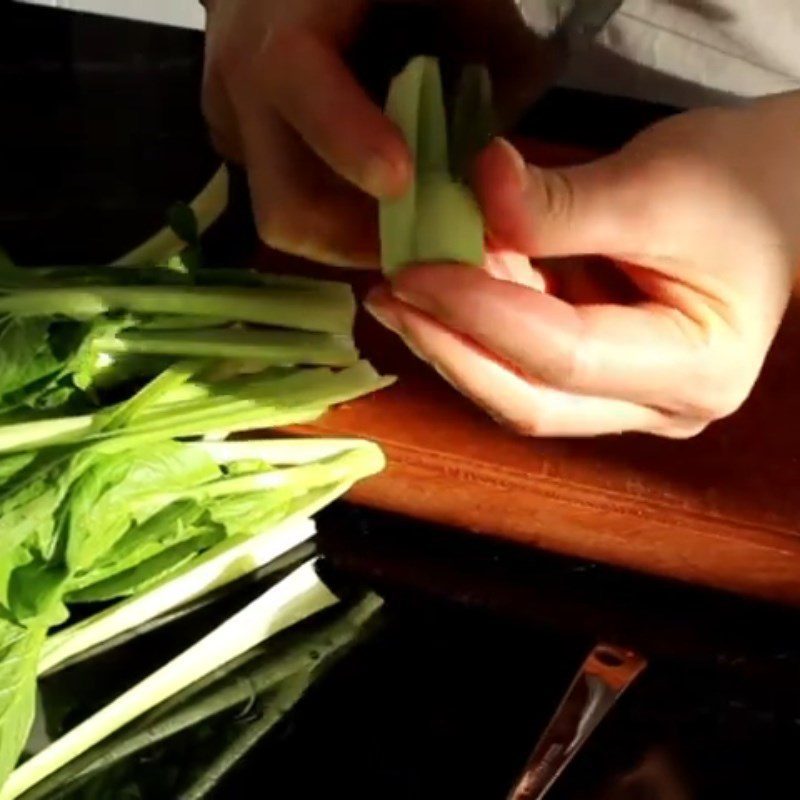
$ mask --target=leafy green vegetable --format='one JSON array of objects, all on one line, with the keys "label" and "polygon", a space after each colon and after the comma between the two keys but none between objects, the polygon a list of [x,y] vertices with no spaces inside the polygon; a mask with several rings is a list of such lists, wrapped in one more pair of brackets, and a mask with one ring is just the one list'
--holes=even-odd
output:
[{"label": "leafy green vegetable", "polygon": [[316,577],[313,562],[307,562],[195,644],[63,736],[40,753],[34,756],[15,769],[0,792],[0,800],[12,800],[43,779],[88,750],[106,737],[178,693],[220,666],[236,658],[267,639],[328,607],[338,603],[338,598]]},{"label": "leafy green vegetable", "polygon": [[[182,224],[182,220],[177,219],[178,233],[170,227],[162,229],[133,250],[125,254],[115,261],[115,266],[138,267],[143,264],[163,264],[172,256],[182,252],[188,242],[183,236],[193,231],[187,231]],[[228,202],[229,178],[227,167],[223,164],[212,177],[203,189],[187,207],[194,218],[198,236],[223,214]],[[171,224],[177,222],[174,218],[167,221]]]},{"label": "leafy green vegetable", "polygon": [[[348,366],[359,358],[351,337],[356,304],[349,285],[293,277],[265,276],[246,270],[203,269],[176,271],[162,266],[131,268],[40,267],[23,269],[8,263],[0,272],[0,416],[19,419],[35,418],[37,412],[82,410],[100,404],[112,389],[135,390],[137,382],[154,376],[171,363],[184,358],[233,359],[258,363],[262,369],[272,365],[313,365]],[[172,211],[187,237],[192,233],[191,210],[185,206],[183,212]]]},{"label": "leafy green vegetable", "polygon": [[76,320],[89,320],[108,313],[130,313],[144,315],[163,314],[188,315],[218,319],[235,319],[242,322],[331,333],[350,334],[355,310],[354,302],[332,303],[330,298],[288,288],[266,290],[200,286],[189,287],[165,285],[141,286],[86,285],[81,287],[29,288],[3,294],[0,298],[0,314],[24,318],[57,315]]},{"label": "leafy green vegetable", "polygon": [[114,355],[168,355],[182,357],[199,357],[256,360],[265,366],[310,365],[349,366],[358,360],[358,354],[349,336],[299,331],[269,330],[254,330],[230,328],[202,330],[169,330],[159,334],[149,329],[142,331],[121,332],[113,336],[95,340],[94,345],[99,351]]},{"label": "leafy green vegetable", "polygon": [[[150,760],[154,746],[169,747],[170,740],[191,730],[198,732],[211,725],[227,732],[233,728],[231,714],[244,708],[257,718],[254,723],[242,725],[232,736],[214,737],[215,756],[195,775],[189,774],[191,789],[185,789],[186,777],[174,791],[175,795],[204,797],[251,747],[283,719],[307,688],[324,676],[332,665],[370,632],[379,617],[381,602],[375,595],[367,595],[338,613],[322,620],[312,620],[258,647],[215,671],[118,734],[74,760],[65,768],[50,776],[25,795],[26,800],[60,797],[95,778],[100,778],[106,796],[119,794],[118,780],[107,785],[103,778],[114,767],[126,761],[134,771],[140,769],[142,755]],[[216,744],[220,737],[228,740]]]},{"label": "leafy green vegetable", "polygon": [[[273,528],[250,537],[233,537],[194,559],[192,563],[178,573],[164,577],[153,586],[78,623],[67,627],[48,637],[38,667],[40,674],[47,673],[78,656],[168,613],[265,565],[280,561],[282,557],[312,537],[315,531],[314,525],[307,517],[316,511],[313,502]],[[338,486],[331,490],[322,499],[323,505],[342,493],[344,487]]]},{"label": "leafy green vegetable", "polygon": [[62,361],[54,354],[49,338],[50,321],[45,318],[36,317],[27,319],[6,318],[0,321],[0,375],[2,375],[3,391],[0,402],[7,403],[9,396],[54,375],[59,371]]},{"label": "leafy green vegetable", "polygon": [[[112,267],[48,266],[22,269],[0,255],[0,535],[0,799],[13,798],[55,767],[219,665],[231,662],[248,647],[336,600],[308,566],[75,730],[9,774],[21,754],[32,722],[37,674],[281,556],[314,533],[308,517],[385,464],[380,448],[361,442],[201,442],[197,437],[225,438],[237,432],[310,422],[335,405],[391,384],[360,358],[351,337],[356,303],[350,286],[341,283],[205,267],[200,249],[200,234],[221,212],[227,193],[227,173],[222,169],[193,203],[170,208],[167,227]],[[93,618],[48,637],[49,629],[68,621],[73,604],[125,599]]]},{"label": "leafy green vegetable", "polygon": [[169,496],[220,477],[220,469],[213,461],[202,453],[173,441],[166,441],[143,449],[98,456],[73,484],[65,500],[67,507],[63,524],[67,541],[66,561],[72,575],[89,571],[99,557],[109,552],[131,528],[150,519],[170,503]]},{"label": "leafy green vegetable", "polygon": [[[336,372],[325,368],[291,371],[287,374],[244,375],[221,381],[194,381],[167,393],[159,402],[141,410],[124,430],[107,429],[106,425],[108,409],[89,415],[55,418],[0,426],[0,453],[16,453],[36,448],[97,446],[107,452],[139,443],[175,437],[188,437],[224,432],[230,433],[310,422],[318,418],[333,405],[351,400],[390,385],[393,379],[381,377],[366,361]],[[0,509],[3,496],[0,492]]]},{"label": "leafy green vegetable", "polygon": [[[357,442],[297,443],[281,442],[182,443],[170,439],[137,447],[123,427],[115,438],[45,460],[39,474],[26,463],[27,480],[16,474],[5,491],[5,513],[0,519],[0,544],[4,548],[0,612],[9,641],[0,654],[0,671],[15,667],[20,673],[7,679],[13,716],[0,717],[0,734],[20,749],[24,738],[10,720],[29,725],[22,699],[33,689],[41,645],[48,627],[64,621],[69,603],[112,599],[136,593],[170,591],[159,587],[163,581],[180,581],[203,563],[203,555],[226,557],[225,542],[240,543],[299,514],[309,515],[361,478],[383,468],[383,456],[377,447]],[[21,635],[29,630],[37,635],[31,639]],[[129,447],[118,445],[128,437]]]},{"label": "leafy green vegetable", "polygon": [[448,122],[438,61],[434,57],[418,56],[410,61],[405,68],[391,83],[386,103],[386,113],[402,131],[414,158],[415,174],[413,184],[402,197],[380,201],[381,262],[384,272],[390,275],[412,263],[453,261],[480,266],[484,258],[484,232],[481,212],[465,181],[469,162],[480,147],[486,144],[491,133],[491,95],[488,72],[480,66],[468,66],[462,74],[450,126]]},{"label": "leafy green vegetable", "polygon": [[183,241],[187,245],[193,246],[199,244],[199,228],[197,219],[191,206],[181,202],[173,204],[168,210],[167,215],[168,224],[172,229]]},{"label": "leafy green vegetable", "polygon": [[26,628],[5,619],[0,619],[0,781],[11,773],[25,744],[34,716],[36,683],[36,667],[46,632],[42,627]]},{"label": "leafy green vegetable", "polygon": [[[380,466],[373,456],[354,458],[360,450],[349,450],[326,463],[266,470],[263,462],[252,461],[261,469],[227,478],[208,450],[193,445],[167,442],[141,450],[91,454],[67,492],[46,493],[52,520],[48,537],[32,531],[3,562],[14,566],[5,578],[4,640],[0,644],[0,673],[9,703],[9,712],[0,714],[0,734],[13,762],[21,749],[30,721],[28,695],[33,692],[41,644],[48,626],[64,620],[55,611],[63,608],[63,597],[79,600],[108,599],[144,590],[229,537],[240,538],[274,525],[295,510],[290,500],[307,496],[312,489],[338,485],[337,494],[364,472]],[[47,558],[38,544],[49,539],[61,539],[66,543]],[[269,475],[277,505],[272,505],[264,477]],[[65,477],[74,473],[69,464],[62,467]],[[1,671],[16,670],[6,677]]]},{"label": "leafy green vegetable", "polygon": [[491,80],[489,73],[484,65],[471,64],[464,67],[460,76],[451,117],[449,156],[451,174],[466,182],[473,157],[490,143],[495,133],[496,121],[494,117]]}]

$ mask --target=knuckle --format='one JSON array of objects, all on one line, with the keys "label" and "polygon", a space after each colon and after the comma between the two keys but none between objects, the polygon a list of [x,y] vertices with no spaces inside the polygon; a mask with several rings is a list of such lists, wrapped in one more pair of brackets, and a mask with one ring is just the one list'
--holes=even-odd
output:
[{"label": "knuckle", "polygon": [[710,422],[693,421],[688,421],[674,422],[658,430],[657,434],[664,438],[675,440],[688,440],[697,437],[706,430]]},{"label": "knuckle", "polygon": [[548,215],[557,219],[571,219],[575,208],[575,191],[572,183],[563,172],[557,169],[539,171],[542,204]]},{"label": "knuckle", "polygon": [[286,214],[269,209],[266,213],[260,213],[257,222],[257,230],[260,238],[266,245],[275,249],[291,252],[299,245],[297,231],[291,220],[291,214]]},{"label": "knuckle", "polygon": [[516,435],[528,438],[534,438],[546,435],[543,427],[538,420],[532,419],[521,420],[517,419],[510,419],[495,416],[494,420],[504,428]]},{"label": "knuckle", "polygon": [[715,401],[712,405],[712,411],[711,420],[714,421],[723,419],[729,417],[738,412],[747,400],[749,396],[752,385],[751,383],[745,383],[740,380],[733,380],[729,385],[721,387],[716,396]]},{"label": "knuckle", "polygon": [[538,403],[532,403],[523,415],[506,413],[497,410],[487,409],[487,413],[500,426],[516,435],[528,438],[535,438],[555,435],[556,431],[544,408]]},{"label": "knuckle", "polygon": [[313,225],[305,224],[307,220],[302,211],[293,206],[276,208],[271,206],[267,212],[259,214],[257,220],[257,232],[262,242],[270,248],[293,256],[311,258],[319,258],[324,249],[324,244],[319,233],[314,230]]},{"label": "knuckle", "polygon": [[677,143],[674,147],[659,147],[644,153],[633,153],[620,168],[619,194],[626,223],[633,232],[641,232],[641,247],[652,247],[653,241],[662,242],[667,246],[679,238],[682,231],[695,234],[708,224],[708,208],[715,197],[732,197],[736,190],[725,170],[721,170],[714,155],[692,148],[683,148]]},{"label": "knuckle", "polygon": [[687,386],[691,386],[690,392],[684,403],[680,404],[679,413],[683,416],[708,423],[726,418],[738,412],[748,398],[755,380],[727,368],[723,373],[712,368],[707,374],[699,376],[697,380],[687,382]]}]

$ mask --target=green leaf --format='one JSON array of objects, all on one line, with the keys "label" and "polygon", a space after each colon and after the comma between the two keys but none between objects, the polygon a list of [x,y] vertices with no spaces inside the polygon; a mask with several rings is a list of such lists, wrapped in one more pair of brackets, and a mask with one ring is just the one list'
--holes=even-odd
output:
[{"label": "green leaf", "polygon": [[9,272],[13,273],[17,271],[18,267],[14,263],[8,253],[4,248],[0,247],[0,274]]},{"label": "green leaf", "polygon": [[197,219],[191,207],[187,203],[177,202],[170,207],[167,212],[167,220],[170,227],[187,245],[192,245],[197,244],[199,237],[198,224]]},{"label": "green leaf", "polygon": [[35,712],[36,684],[36,667],[45,637],[45,629],[40,626],[28,629],[0,617],[0,785],[2,785],[18,761],[29,735]]},{"label": "green leaf", "polygon": [[142,521],[174,500],[169,494],[187,489],[219,477],[219,468],[207,455],[173,441],[167,441],[137,450],[127,450],[111,455],[98,456],[75,483],[69,496],[67,563],[73,573],[86,571],[114,545],[133,525]]},{"label": "green leaf", "polygon": [[196,538],[204,533],[220,531],[224,536],[224,529],[211,521],[202,506],[194,500],[182,499],[170,504],[139,525],[133,527],[115,543],[113,547],[87,572],[75,576],[70,582],[68,591],[75,592],[108,579],[115,575],[132,569],[139,564],[184,541]]},{"label": "green leaf", "polygon": [[181,361],[171,365],[155,377],[140,390],[126,401],[119,405],[98,413],[94,429],[99,430],[113,430],[125,427],[138,417],[144,410],[156,404],[173,390],[189,381],[204,365],[204,361],[197,359]]},{"label": "green leaf", "polygon": [[23,470],[30,465],[32,461],[36,458],[36,453],[32,452],[14,454],[0,458],[0,486],[4,486]]},{"label": "green leaf", "polygon": [[131,316],[109,317],[101,317],[85,327],[86,332],[78,346],[69,351],[64,360],[63,374],[67,376],[73,386],[85,391],[91,390],[99,374],[107,366],[102,349],[98,346],[98,342],[106,338],[112,337],[122,330],[135,324],[136,320]]},{"label": "green leaf", "polygon": [[12,574],[8,587],[9,611],[17,622],[26,625],[37,624],[52,626],[66,621],[68,614],[61,600],[67,576],[66,567],[62,564],[50,564],[38,558],[17,567]]},{"label": "green leaf", "polygon": [[229,536],[240,535],[252,535],[268,529],[286,517],[291,504],[297,497],[306,495],[307,488],[300,485],[265,491],[255,491],[216,498],[205,502],[209,516],[226,530]]},{"label": "green leaf", "polygon": [[200,556],[204,552],[223,540],[224,534],[221,529],[208,531],[193,539],[179,543],[138,564],[134,567],[83,589],[68,594],[67,599],[70,603],[85,602],[100,602],[129,596],[134,593],[143,591],[172,573],[177,571]]},{"label": "green leaf", "polygon": [[0,325],[0,414],[22,409],[42,411],[59,409],[91,389],[98,375],[106,366],[95,344],[98,339],[112,337],[134,321],[127,318],[99,318],[93,322],[87,323],[53,317],[8,317]]},{"label": "green leaf", "polygon": [[125,331],[114,336],[97,340],[97,346],[105,352],[113,354],[158,355],[171,355],[175,357],[236,359],[277,366],[324,365],[342,367],[357,363],[359,355],[350,336],[302,331],[253,329],[249,328],[212,328],[204,330],[169,330],[161,332],[146,330]]},{"label": "green leaf", "polygon": [[51,319],[40,317],[21,319],[6,317],[0,324],[0,408],[13,408],[19,405],[21,401],[17,394],[28,387],[56,375],[62,366],[62,362],[53,352],[49,335]]},{"label": "green leaf", "polygon": [[50,619],[63,618],[63,610],[59,604],[60,587],[66,575],[59,535],[63,514],[62,504],[72,482],[86,465],[86,458],[79,454],[71,457],[67,454],[53,452],[40,454],[24,461],[11,457],[16,463],[16,470],[5,483],[0,500],[0,603],[15,620],[26,623],[42,615]]},{"label": "green leaf", "polygon": [[19,487],[18,491],[9,493],[0,502],[0,602],[8,608],[12,604],[9,587],[15,570],[29,563],[37,553],[46,555],[52,546],[55,531],[57,510],[67,488],[61,480],[64,467],[52,467],[41,472]]},{"label": "green leaf", "polygon": [[496,126],[493,109],[491,80],[488,70],[482,65],[473,64],[465,66],[462,71],[456,93],[450,129],[450,169],[453,177],[466,183],[470,166],[475,156],[491,142]]}]

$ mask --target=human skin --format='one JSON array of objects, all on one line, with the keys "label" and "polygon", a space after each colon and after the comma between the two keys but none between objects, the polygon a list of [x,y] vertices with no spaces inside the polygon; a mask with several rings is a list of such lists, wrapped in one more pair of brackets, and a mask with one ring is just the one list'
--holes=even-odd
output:
[{"label": "human skin", "polygon": [[[472,182],[486,219],[489,249],[484,270],[448,264],[411,267],[367,298],[370,311],[449,381],[499,421],[526,435],[587,436],[634,431],[675,438],[694,436],[712,422],[734,413],[749,395],[785,312],[800,254],[800,93],[789,93],[735,107],[688,111],[652,126],[610,156],[564,170],[528,166],[506,141],[496,140],[476,159]],[[377,263],[376,198],[399,195],[413,178],[409,155],[399,132],[372,101],[346,66],[342,55],[357,35],[367,4],[361,0],[210,0],[203,106],[218,149],[246,166],[260,235],[272,247],[339,266],[369,266]]]}]

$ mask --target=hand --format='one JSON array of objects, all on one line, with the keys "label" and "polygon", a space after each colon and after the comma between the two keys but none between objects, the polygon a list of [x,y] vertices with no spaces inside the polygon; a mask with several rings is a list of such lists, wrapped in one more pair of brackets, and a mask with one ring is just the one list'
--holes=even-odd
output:
[{"label": "hand", "polygon": [[[493,255],[487,271],[452,265],[418,266],[401,274],[390,287],[381,287],[367,301],[374,315],[401,336],[416,353],[493,416],[525,435],[584,436],[635,431],[682,439],[698,434],[710,423],[735,412],[750,394],[787,305],[800,255],[800,93],[759,100],[746,108],[691,111],[657,124],[611,156],[568,169],[542,170],[525,164],[511,145],[498,141],[489,146],[476,163],[474,182],[493,240],[508,251],[537,258],[603,255],[606,261],[565,259],[525,268],[502,253]],[[498,263],[510,272],[498,278]]]},{"label": "hand", "polygon": [[376,198],[401,193],[411,176],[411,160],[401,134],[370,99],[346,67],[341,56],[354,37],[366,8],[366,0],[212,0],[208,5],[203,107],[216,147],[228,158],[246,165],[260,238],[271,246],[305,257],[342,266],[362,266],[378,264]]},{"label": "hand", "polygon": [[[259,235],[271,247],[338,266],[378,267],[379,257],[376,198],[400,195],[412,177],[411,159],[401,134],[370,98],[346,65],[344,54],[359,40],[370,35],[363,30],[369,10],[385,10],[371,0],[207,0],[206,53],[202,104],[215,146],[227,158],[246,166]],[[368,67],[372,77],[384,67],[395,70],[402,66],[377,63],[398,42],[412,51],[419,37],[459,58],[482,60],[491,67],[500,109],[512,117],[526,97],[519,95],[519,75],[535,69],[527,63],[534,55],[529,32],[520,22],[514,0],[438,0],[441,25],[416,25],[412,0],[405,0],[409,15],[393,18],[380,33],[373,32]]]}]

